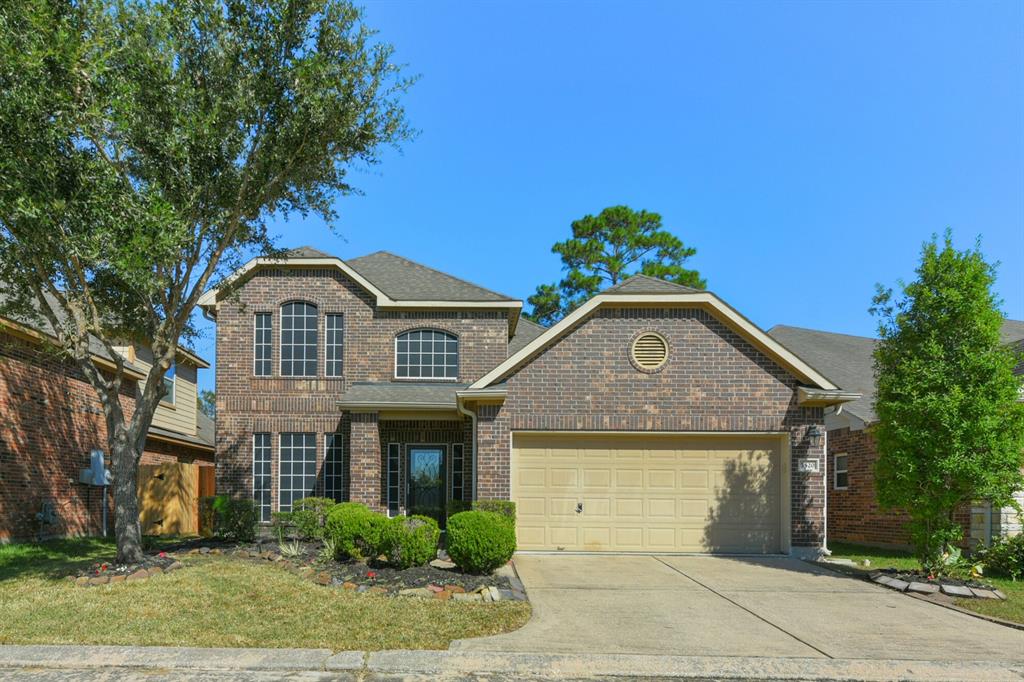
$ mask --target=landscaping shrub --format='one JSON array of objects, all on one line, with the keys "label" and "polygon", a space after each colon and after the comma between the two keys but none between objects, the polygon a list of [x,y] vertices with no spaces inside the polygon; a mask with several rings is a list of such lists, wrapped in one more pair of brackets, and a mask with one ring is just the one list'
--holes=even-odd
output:
[{"label": "landscaping shrub", "polygon": [[516,507],[515,502],[509,500],[495,499],[481,499],[473,501],[472,510],[491,512],[496,513],[510,520],[512,526],[515,527],[516,515]]},{"label": "landscaping shrub", "polygon": [[294,516],[292,512],[271,512],[271,524],[274,537],[281,539],[285,537],[293,537],[295,534],[295,529]]},{"label": "landscaping shrub", "polygon": [[200,534],[204,537],[211,538],[215,530],[216,518],[216,512],[215,508],[216,496],[206,496],[200,497],[198,505],[199,513],[199,522]]},{"label": "landscaping shrub", "polygon": [[448,519],[447,528],[447,551],[453,562],[465,571],[472,573],[488,573],[505,564],[512,556],[516,548],[515,529],[507,516],[490,511],[470,511],[457,514]]},{"label": "landscaping shrub", "polygon": [[216,525],[218,535],[240,542],[253,542],[257,536],[258,514],[254,501],[250,499],[239,499],[231,498],[225,495],[218,495],[213,503],[217,521]]},{"label": "landscaping shrub", "polygon": [[328,514],[325,531],[326,535],[336,542],[339,555],[345,555],[358,559],[372,559],[383,553],[382,534],[389,522],[388,517],[372,511],[361,503],[341,503],[334,506]]},{"label": "landscaping shrub", "polygon": [[382,546],[390,564],[401,569],[426,565],[436,557],[440,530],[435,519],[424,516],[398,516],[390,520],[382,535]]},{"label": "landscaping shrub", "polygon": [[1024,578],[1024,533],[1008,538],[1002,538],[994,542],[992,546],[981,552],[981,559],[990,575],[996,575],[1008,577],[1015,581]]},{"label": "landscaping shrub", "polygon": [[331,498],[313,497],[307,497],[293,503],[292,508],[291,518],[295,528],[300,537],[308,539],[324,539],[325,529],[327,516],[336,503]]}]

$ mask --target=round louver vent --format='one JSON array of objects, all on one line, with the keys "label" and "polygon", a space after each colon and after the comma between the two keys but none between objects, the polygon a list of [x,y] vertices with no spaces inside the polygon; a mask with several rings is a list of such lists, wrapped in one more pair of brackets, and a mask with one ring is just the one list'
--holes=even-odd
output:
[{"label": "round louver vent", "polygon": [[638,368],[649,371],[659,369],[667,360],[668,348],[667,341],[659,334],[652,332],[647,332],[638,336],[634,341],[632,347],[632,359]]}]

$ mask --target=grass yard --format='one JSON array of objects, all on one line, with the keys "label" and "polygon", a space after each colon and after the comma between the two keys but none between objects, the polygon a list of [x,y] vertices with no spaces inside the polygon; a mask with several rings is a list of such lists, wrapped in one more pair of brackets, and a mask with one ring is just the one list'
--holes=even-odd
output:
[{"label": "grass yard", "polygon": [[524,602],[460,603],[359,594],[322,587],[273,565],[223,557],[184,557],[185,569],[144,581],[85,588],[72,585],[64,576],[115,554],[112,542],[90,538],[54,541],[40,545],[0,545],[0,643],[159,645],[217,647],[283,647],[328,648],[333,650],[446,649],[452,640],[507,632],[523,626],[530,616],[530,606]]},{"label": "grass yard", "polygon": [[[984,582],[991,583],[1007,595],[1008,599],[1004,601],[977,599],[957,599],[956,604],[961,607],[984,615],[1018,623],[1024,623],[1024,582],[985,576]],[[837,542],[830,542],[829,547],[834,558],[843,558],[852,560],[862,565],[865,559],[870,560],[870,567],[863,570],[894,568],[902,570],[918,570],[919,564],[908,552]]]}]

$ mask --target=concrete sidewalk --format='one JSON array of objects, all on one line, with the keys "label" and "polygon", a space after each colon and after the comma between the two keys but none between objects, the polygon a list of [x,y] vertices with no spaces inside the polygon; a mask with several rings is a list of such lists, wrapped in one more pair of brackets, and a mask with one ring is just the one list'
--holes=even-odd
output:
[{"label": "concrete sidewalk", "polygon": [[71,646],[7,646],[0,646],[0,678],[7,680],[148,680],[265,680],[282,679],[309,682],[328,680],[456,680],[641,679],[645,678],[703,680],[841,680],[876,681],[901,680],[1024,681],[1024,665],[981,661],[853,660],[849,659],[577,654],[487,653],[456,651],[434,651],[332,652],[322,649],[211,649],[151,647]]}]

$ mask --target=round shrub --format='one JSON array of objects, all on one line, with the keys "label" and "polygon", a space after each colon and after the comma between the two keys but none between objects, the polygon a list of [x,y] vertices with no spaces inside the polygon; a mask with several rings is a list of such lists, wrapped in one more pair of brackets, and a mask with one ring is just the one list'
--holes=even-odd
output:
[{"label": "round shrub", "polygon": [[453,562],[468,573],[489,573],[509,561],[516,549],[515,530],[508,518],[497,513],[481,511],[469,511],[456,514],[448,519],[447,528],[447,551]]},{"label": "round shrub", "polygon": [[426,565],[437,556],[437,549],[440,532],[436,519],[424,516],[399,516],[391,519],[383,534],[382,545],[390,563],[400,569]]},{"label": "round shrub", "polygon": [[327,515],[335,505],[335,501],[329,498],[315,497],[307,497],[294,502],[292,506],[291,522],[300,537],[311,539],[320,539],[324,537]]},{"label": "round shrub", "polygon": [[981,553],[981,560],[985,567],[987,574],[1007,577],[1016,581],[1024,578],[1024,533],[1019,535],[999,539]]},{"label": "round shrub", "polygon": [[346,555],[356,559],[373,559],[382,553],[382,535],[389,522],[387,517],[372,511],[361,503],[342,503],[334,506],[328,514],[325,529],[326,536],[334,539],[339,556]]}]

